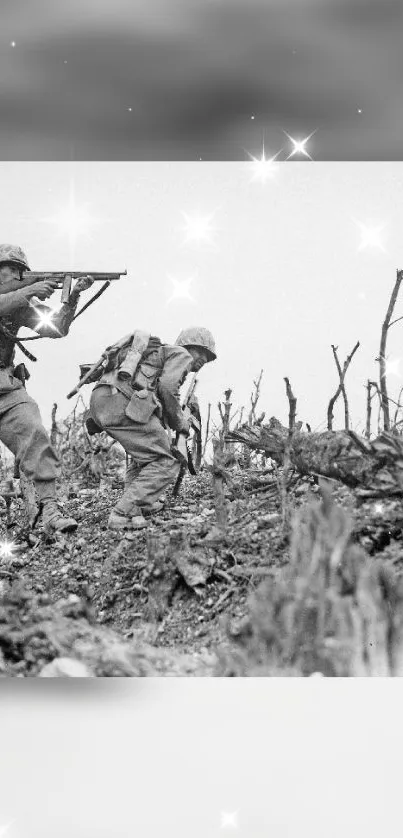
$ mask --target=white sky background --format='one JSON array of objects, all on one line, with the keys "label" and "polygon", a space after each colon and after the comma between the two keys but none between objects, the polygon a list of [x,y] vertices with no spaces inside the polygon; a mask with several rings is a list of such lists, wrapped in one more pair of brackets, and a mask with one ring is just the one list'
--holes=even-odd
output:
[{"label": "white sky background", "polygon": [[[341,363],[359,339],[361,343],[346,378],[353,427],[363,430],[365,419],[365,380],[377,377],[380,331],[398,267],[403,267],[403,201],[403,163],[320,163],[306,162],[280,163],[273,178],[264,183],[254,178],[251,163],[0,163],[0,228],[2,241],[18,243],[26,250],[32,270],[128,270],[128,276],[115,284],[75,323],[66,339],[37,341],[27,345],[39,358],[30,368],[29,391],[38,402],[47,427],[53,402],[59,403],[58,418],[64,418],[75,404],[64,397],[78,380],[78,363],[95,362],[105,347],[135,328],[143,328],[173,343],[182,327],[203,324],[215,334],[219,360],[205,367],[200,375],[199,396],[204,414],[210,401],[214,408],[226,388],[232,387],[234,409],[248,404],[255,377],[264,369],[258,413],[263,410],[287,423],[288,408],[283,377],[288,376],[297,399],[298,418],[315,428],[325,429],[327,404],[339,383],[330,344],[338,345]],[[88,232],[78,233],[73,253],[68,233],[50,221],[67,208],[72,188],[79,213],[84,208],[96,221]],[[396,398],[403,381],[401,364],[402,324],[395,325],[388,336],[388,355],[393,367],[388,381],[391,396]],[[185,213],[189,217],[213,215],[210,226],[213,230],[212,241],[187,241]],[[362,233],[358,224],[383,228],[384,250],[371,246],[360,249]],[[175,280],[192,278],[189,299],[172,299]],[[342,399],[335,408],[335,428],[344,425]],[[92,388],[86,386],[82,392],[87,403]],[[395,317],[403,313],[403,303],[397,302]],[[82,303],[90,296],[92,290],[82,295]],[[60,299],[57,291],[51,304]]]},{"label": "white sky background", "polygon": [[[224,679],[167,679],[89,684],[56,683],[4,685],[1,707],[2,725],[0,772],[0,825],[12,822],[5,838],[162,838],[268,838],[333,838],[395,834],[401,819],[401,776],[402,728],[399,724],[402,697],[399,679]],[[236,826],[221,828],[222,813],[236,813]]]}]

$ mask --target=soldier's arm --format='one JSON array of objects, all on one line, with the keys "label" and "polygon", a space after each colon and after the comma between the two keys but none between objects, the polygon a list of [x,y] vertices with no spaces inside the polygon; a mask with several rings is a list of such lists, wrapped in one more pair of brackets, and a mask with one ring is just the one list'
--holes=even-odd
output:
[{"label": "soldier's arm", "polygon": [[65,337],[68,333],[77,307],[79,295],[74,296],[74,290],[70,296],[69,302],[63,304],[59,310],[53,310],[45,304],[39,301],[33,301],[28,309],[24,311],[21,324],[36,331],[41,337],[58,338]]},{"label": "soldier's arm", "polygon": [[19,310],[23,311],[25,310],[29,311],[29,301],[30,293],[28,288],[22,288],[17,290],[2,294],[0,294],[0,317],[6,316],[14,313]]},{"label": "soldier's arm", "polygon": [[192,366],[193,360],[190,354],[182,347],[165,347],[166,358],[158,386],[158,395],[162,403],[166,420],[170,428],[177,432],[189,433],[189,425],[183,414],[180,401],[180,389],[186,377]]},{"label": "soldier's arm", "polygon": [[55,311],[45,304],[41,302],[31,302],[30,306],[24,311],[21,324],[30,328],[37,332],[41,337],[58,338],[66,336],[68,333],[75,314],[81,291],[90,287],[92,283],[89,278],[80,280],[70,294],[69,301],[61,306],[59,310]]}]

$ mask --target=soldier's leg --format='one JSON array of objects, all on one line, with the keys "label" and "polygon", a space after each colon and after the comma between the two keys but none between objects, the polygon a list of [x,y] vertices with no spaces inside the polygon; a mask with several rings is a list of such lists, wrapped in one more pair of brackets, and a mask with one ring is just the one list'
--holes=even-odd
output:
[{"label": "soldier's leg", "polygon": [[109,388],[98,388],[92,393],[91,404],[91,412],[94,418],[106,431],[110,436],[118,441],[129,455],[133,457],[139,469],[133,481],[127,487],[122,497],[116,506],[116,510],[123,515],[129,516],[137,506],[147,508],[155,504],[168,486],[174,482],[180,469],[177,461],[171,454],[168,436],[159,419],[154,415],[147,424],[135,423],[124,415],[128,400],[119,393],[112,395]]},{"label": "soldier's leg", "polygon": [[46,431],[43,426],[38,406],[28,394],[24,394],[24,401],[14,405],[0,416],[0,439],[14,455],[21,469],[28,478],[33,480],[40,500],[56,497],[55,481],[59,473],[59,460]]},{"label": "soldier's leg", "polygon": [[153,416],[147,425],[135,425],[111,431],[115,438],[126,448],[135,448],[136,460],[141,466],[135,478],[126,489],[122,497],[116,506],[117,510],[126,515],[130,515],[132,508],[138,506],[146,510],[154,506],[166,490],[176,479],[180,466],[171,453],[167,435],[158,418]]},{"label": "soldier's leg", "polygon": [[72,518],[65,518],[60,512],[56,503],[56,479],[59,473],[59,460],[43,425],[38,407],[32,398],[24,392],[23,400],[3,412],[0,421],[0,439],[14,455],[21,470],[28,478],[33,480],[42,508],[42,519],[46,530],[53,531],[71,532],[77,528],[77,522]]},{"label": "soldier's leg", "polygon": [[129,461],[128,465],[126,469],[124,481],[124,489],[128,488],[138,475],[140,473],[141,467],[136,460],[129,456]]}]

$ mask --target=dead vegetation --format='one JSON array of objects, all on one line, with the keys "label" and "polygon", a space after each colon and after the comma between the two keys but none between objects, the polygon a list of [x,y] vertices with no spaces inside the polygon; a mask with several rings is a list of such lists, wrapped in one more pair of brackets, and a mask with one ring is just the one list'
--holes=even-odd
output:
[{"label": "dead vegetation", "polygon": [[[216,419],[209,404],[199,474],[184,479],[178,499],[169,494],[165,510],[150,521],[146,531],[117,536],[106,529],[107,512],[123,489],[125,454],[105,434],[89,436],[85,424],[85,406],[80,397],[70,417],[59,423],[54,405],[51,432],[62,461],[61,497],[67,511],[79,520],[78,537],[46,539],[39,528],[27,527],[27,514],[32,522],[32,488],[4,473],[2,497],[7,546],[0,562],[0,671],[8,675],[67,674],[114,675],[285,675],[370,676],[403,674],[403,591],[401,578],[403,526],[403,412],[400,393],[396,402],[388,394],[386,383],[386,339],[389,328],[401,318],[391,320],[402,276],[399,271],[381,333],[379,382],[366,381],[366,423],[363,437],[351,430],[346,378],[359,341],[341,365],[336,345],[331,346],[340,383],[327,405],[327,432],[316,433],[297,419],[297,395],[288,377],[284,379],[289,412],[288,426],[258,410],[263,370],[254,382],[248,410],[233,408],[233,389],[225,389]],[[333,409],[340,396],[344,404],[344,430],[333,430]],[[372,430],[374,397],[379,400],[375,434]]]}]

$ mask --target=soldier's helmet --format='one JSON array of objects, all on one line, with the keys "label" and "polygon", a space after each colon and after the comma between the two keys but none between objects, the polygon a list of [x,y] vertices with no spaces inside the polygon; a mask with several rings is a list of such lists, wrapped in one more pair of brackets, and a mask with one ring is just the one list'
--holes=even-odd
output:
[{"label": "soldier's helmet", "polygon": [[26,256],[22,249],[18,246],[10,244],[0,244],[0,265],[3,263],[14,263],[18,265],[22,270],[30,270]]},{"label": "soldier's helmet", "polygon": [[207,351],[209,361],[213,361],[217,358],[215,343],[212,333],[207,329],[203,327],[189,327],[181,332],[175,343],[180,346],[187,347],[192,346],[201,347]]}]

